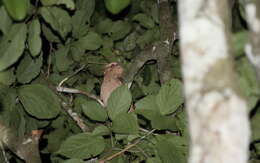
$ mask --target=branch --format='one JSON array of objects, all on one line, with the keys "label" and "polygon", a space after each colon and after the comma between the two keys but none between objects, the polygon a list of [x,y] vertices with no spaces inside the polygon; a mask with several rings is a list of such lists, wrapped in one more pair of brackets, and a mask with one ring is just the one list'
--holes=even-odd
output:
[{"label": "branch", "polygon": [[254,67],[256,71],[258,81],[260,84],[260,46],[259,48],[260,42],[260,33],[259,26],[260,18],[259,14],[256,13],[259,12],[260,8],[260,4],[258,2],[254,1],[250,1],[246,6],[245,8],[246,10],[246,14],[250,33],[249,34],[250,38],[250,42],[247,44],[245,48],[246,54],[249,60]]},{"label": "branch", "polygon": [[155,45],[156,49],[155,54],[156,52],[158,67],[158,71],[160,79],[161,84],[162,84],[172,79],[174,76],[170,62],[171,58],[171,52],[174,41],[177,40],[177,27],[176,23],[173,23],[173,19],[169,2],[167,0],[165,1],[160,1],[159,6],[159,15],[160,27],[161,39]]}]

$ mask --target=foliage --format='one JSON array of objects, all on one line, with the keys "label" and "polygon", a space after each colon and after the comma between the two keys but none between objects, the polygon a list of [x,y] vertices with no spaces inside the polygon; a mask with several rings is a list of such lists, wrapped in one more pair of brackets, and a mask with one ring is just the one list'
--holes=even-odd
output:
[{"label": "foliage", "polygon": [[[27,134],[36,129],[44,129],[44,135],[41,140],[40,149],[44,162],[63,163],[79,163],[92,159],[101,160],[109,157],[135,143],[133,147],[110,161],[119,163],[134,162],[162,163],[167,162],[186,162],[188,145],[188,138],[187,122],[183,104],[184,100],[182,92],[183,85],[181,81],[179,57],[177,53],[172,54],[170,60],[176,78],[164,84],[160,84],[156,62],[150,62],[144,65],[135,76],[130,89],[125,85],[118,88],[112,93],[105,108],[96,101],[84,95],[59,92],[55,89],[63,80],[69,77],[62,86],[89,92],[97,96],[99,95],[105,64],[112,62],[120,62],[127,69],[136,56],[160,38],[158,11],[157,1],[151,0],[126,0],[122,1],[112,0],[30,0],[30,7],[24,6],[17,6],[17,1],[11,0],[16,4],[10,6],[11,1],[6,0],[0,7],[0,106],[1,115],[0,120],[17,130],[12,131],[20,137]],[[237,32],[233,40],[235,48],[236,66],[239,73],[239,81],[244,93],[250,102],[250,108],[255,107],[259,98],[259,89],[251,66],[245,58],[243,49],[247,37],[244,26],[242,32]],[[62,103],[66,103],[73,113],[78,115],[89,128],[89,132],[83,133],[78,124],[72,118]],[[259,130],[259,117],[252,118],[254,131]],[[18,163],[22,162],[10,152],[7,157]],[[135,112],[128,113],[129,108],[134,104]],[[260,139],[257,131],[254,135],[254,140]],[[176,4],[172,7],[176,11]],[[1,154],[0,160],[4,160]]]}]

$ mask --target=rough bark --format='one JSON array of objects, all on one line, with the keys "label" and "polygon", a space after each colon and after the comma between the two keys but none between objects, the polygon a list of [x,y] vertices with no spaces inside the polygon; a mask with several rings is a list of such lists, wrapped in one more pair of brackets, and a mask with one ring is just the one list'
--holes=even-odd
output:
[{"label": "rough bark", "polygon": [[161,84],[163,84],[172,79],[174,76],[172,69],[173,68],[170,63],[172,46],[177,36],[177,26],[173,21],[170,5],[168,1],[169,0],[161,0],[159,3],[159,15],[160,29],[161,37],[160,41],[157,42],[156,49],[158,66],[158,70]]},{"label": "rough bark", "polygon": [[250,41],[246,46],[245,48],[247,56],[250,61],[254,66],[257,74],[258,81],[260,81],[260,39],[260,1],[258,0],[251,0],[246,6],[246,12],[247,20],[250,31],[249,35],[250,37]]},{"label": "rough bark", "polygon": [[246,99],[241,96],[234,70],[231,56],[229,24],[228,0],[199,0],[195,2],[192,0],[181,0],[178,5],[179,13],[182,66],[184,81],[184,89],[186,101],[186,106],[189,118],[190,140],[190,150],[189,163],[246,163],[248,158],[249,140],[250,133]]}]

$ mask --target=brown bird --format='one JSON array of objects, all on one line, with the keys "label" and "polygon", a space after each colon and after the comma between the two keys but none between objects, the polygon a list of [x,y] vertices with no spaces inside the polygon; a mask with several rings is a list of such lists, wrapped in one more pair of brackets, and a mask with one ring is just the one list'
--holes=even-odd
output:
[{"label": "brown bird", "polygon": [[122,78],[124,71],[122,67],[117,62],[113,62],[105,66],[104,77],[101,87],[100,98],[105,106],[107,106],[107,101],[113,91],[117,88],[123,84],[122,79]]}]

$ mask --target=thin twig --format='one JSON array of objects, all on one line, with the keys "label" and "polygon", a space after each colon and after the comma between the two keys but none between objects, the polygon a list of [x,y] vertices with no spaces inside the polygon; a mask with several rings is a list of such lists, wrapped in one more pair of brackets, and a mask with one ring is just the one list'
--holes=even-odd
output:
[{"label": "thin twig", "polygon": [[87,132],[91,130],[86,126],[84,122],[77,113],[73,112],[73,109],[65,102],[63,101],[61,102],[62,106],[65,110],[70,116],[77,124],[81,129],[83,132]]},{"label": "thin twig", "polygon": [[67,93],[78,94],[82,94],[88,96],[88,97],[93,99],[100,103],[103,107],[104,105],[104,103],[100,100],[101,99],[93,94],[91,94],[85,91],[72,88],[62,87],[63,83],[64,83],[70,78],[78,73],[85,68],[85,65],[84,65],[82,66],[71,75],[70,75],[62,80],[58,85],[56,88],[57,91],[60,92]]},{"label": "thin twig", "polygon": [[72,88],[63,87],[57,86],[56,89],[58,92],[68,93],[77,94],[82,94],[88,96],[88,97],[93,99],[97,101],[99,103],[104,107],[104,104],[99,97],[98,97],[93,94],[91,94],[85,91]]},{"label": "thin twig", "polygon": [[58,87],[61,87],[64,82],[65,82],[70,78],[78,73],[85,68],[85,65],[82,66],[72,74],[62,80],[58,85]]},{"label": "thin twig", "polygon": [[99,163],[105,163],[107,161],[111,160],[116,157],[122,154],[127,151],[131,148],[135,146],[139,143],[142,141],[140,140],[142,140],[154,132],[156,129],[151,130],[149,133],[148,133],[140,138],[135,142],[134,143],[127,146],[122,150],[106,158],[99,161]]}]

